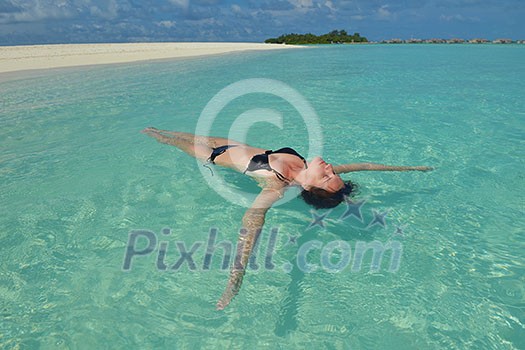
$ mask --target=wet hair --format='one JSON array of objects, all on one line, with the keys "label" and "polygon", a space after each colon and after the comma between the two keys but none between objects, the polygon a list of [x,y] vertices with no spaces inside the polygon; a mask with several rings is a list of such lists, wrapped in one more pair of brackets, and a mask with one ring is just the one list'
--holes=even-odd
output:
[{"label": "wet hair", "polygon": [[357,191],[357,185],[350,181],[346,181],[343,186],[339,191],[335,192],[329,192],[320,188],[313,187],[309,190],[302,190],[301,195],[303,199],[307,204],[311,205],[317,209],[326,209],[335,207],[343,201],[347,197],[354,195]]}]

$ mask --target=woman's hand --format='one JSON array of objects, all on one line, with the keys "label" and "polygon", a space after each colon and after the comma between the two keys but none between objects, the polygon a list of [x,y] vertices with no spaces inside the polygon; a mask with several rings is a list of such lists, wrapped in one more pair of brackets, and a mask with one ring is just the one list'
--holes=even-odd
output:
[{"label": "woman's hand", "polygon": [[435,168],[428,166],[415,166],[413,170],[421,171],[426,172],[435,170],[433,169]]}]

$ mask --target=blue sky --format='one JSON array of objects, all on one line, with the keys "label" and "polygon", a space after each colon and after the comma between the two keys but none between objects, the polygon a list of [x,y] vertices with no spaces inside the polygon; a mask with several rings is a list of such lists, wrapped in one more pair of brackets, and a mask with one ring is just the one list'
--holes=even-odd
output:
[{"label": "blue sky", "polygon": [[460,37],[465,39],[479,37],[490,39],[500,38],[525,39],[525,0],[291,0],[50,0],[0,0],[0,45],[52,43],[170,41],[241,41],[260,42],[267,38],[293,32],[322,34],[335,29],[344,29],[351,33],[359,32],[370,40],[378,40],[394,38],[443,38]]}]

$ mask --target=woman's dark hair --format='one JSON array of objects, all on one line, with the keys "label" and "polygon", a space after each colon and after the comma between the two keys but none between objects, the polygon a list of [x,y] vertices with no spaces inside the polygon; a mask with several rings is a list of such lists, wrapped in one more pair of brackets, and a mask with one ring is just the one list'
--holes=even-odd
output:
[{"label": "woman's dark hair", "polygon": [[304,190],[301,192],[301,196],[306,203],[313,206],[317,209],[326,209],[335,207],[339,204],[344,200],[346,196],[350,196],[357,192],[357,185],[350,181],[346,181],[344,185],[339,191],[334,193],[318,188],[314,187],[309,190]]}]

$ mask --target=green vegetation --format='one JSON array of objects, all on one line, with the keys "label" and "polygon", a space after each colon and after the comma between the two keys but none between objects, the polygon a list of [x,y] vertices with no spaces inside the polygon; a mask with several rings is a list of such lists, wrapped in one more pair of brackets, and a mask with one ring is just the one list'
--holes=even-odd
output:
[{"label": "green vegetation", "polygon": [[304,34],[286,34],[282,35],[277,38],[270,38],[265,40],[265,43],[273,43],[282,44],[282,43],[299,45],[302,44],[327,44],[350,43],[356,43],[369,42],[365,37],[361,37],[359,33],[354,33],[353,35],[349,35],[345,30],[334,30],[329,33],[318,36],[310,33]]}]

